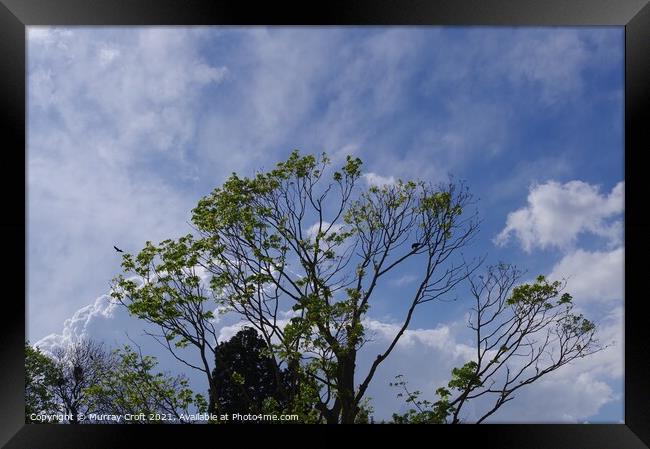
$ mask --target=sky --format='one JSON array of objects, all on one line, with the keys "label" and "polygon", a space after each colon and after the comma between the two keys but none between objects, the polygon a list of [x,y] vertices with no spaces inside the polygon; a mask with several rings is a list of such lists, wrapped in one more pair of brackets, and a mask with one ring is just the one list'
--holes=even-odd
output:
[{"label": "sky", "polygon": [[[156,242],[188,233],[192,207],[233,172],[249,176],[286,158],[292,150],[316,154],[326,151],[337,164],[349,154],[361,158],[368,183],[417,178],[436,183],[451,175],[466,182],[477,201],[481,224],[478,238],[464,251],[473,256],[486,255],[486,263],[510,262],[528,271],[530,279],[540,273],[557,279],[566,278],[577,309],[600,325],[599,339],[610,346],[602,352],[572,364],[531,385],[493,416],[491,422],[623,422],[623,265],[624,161],[623,142],[624,32],[622,27],[574,28],[412,27],[72,27],[68,28],[28,27],[28,110],[27,155],[28,236],[27,339],[45,349],[82,337],[94,337],[113,347],[134,340],[171,372],[183,371],[151,338],[143,335],[143,324],[108,301],[110,279],[120,273],[120,258],[113,245],[135,253],[149,240]],[[393,354],[380,368],[369,392],[378,419],[406,409],[388,383],[402,373],[411,386],[429,394],[449,380],[450,368],[464,364],[473,353],[466,323],[470,302],[461,296],[454,301],[424,305]],[[376,337],[363,351],[359,365],[364,367],[395,333],[403,312],[395,298],[414,286],[413,267],[406,267],[386,282],[371,309],[367,326]],[[223,340],[237,331],[236,319],[225,315],[219,323]],[[197,392],[206,389],[202,377],[187,372]]]}]

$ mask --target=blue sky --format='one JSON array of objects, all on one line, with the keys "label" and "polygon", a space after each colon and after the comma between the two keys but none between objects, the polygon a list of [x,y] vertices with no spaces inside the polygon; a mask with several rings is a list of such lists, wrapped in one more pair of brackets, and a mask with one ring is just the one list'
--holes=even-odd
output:
[{"label": "blue sky", "polygon": [[[125,332],[161,359],[161,366],[177,371],[178,367],[141,332],[142,325],[106,302],[110,279],[118,273],[120,260],[111,247],[114,243],[133,253],[147,240],[158,241],[187,233],[191,207],[234,171],[244,174],[271,167],[296,148],[305,153],[328,152],[337,163],[350,153],[361,158],[369,180],[422,178],[437,183],[451,174],[466,181],[475,196],[482,221],[480,234],[467,253],[516,264],[531,273],[567,277],[578,308],[601,324],[601,340],[616,344],[539,382],[493,416],[496,422],[617,422],[623,418],[623,116],[623,28],[349,27],[239,28],[235,27],[187,28],[56,28],[28,27],[28,338],[45,348],[86,334],[115,345],[126,341]],[[430,392],[447,381],[451,367],[464,363],[468,343],[464,317],[470,306],[462,297],[456,302],[429,305],[419,313],[398,352],[382,367],[370,391],[378,416],[388,416],[402,406],[387,384],[395,374],[405,374],[413,386]],[[379,346],[399,319],[400,309],[391,298],[410,285],[408,266],[385,285],[371,311]],[[224,338],[236,328],[226,315],[222,321]],[[192,378],[197,390],[205,389],[200,378]]]}]

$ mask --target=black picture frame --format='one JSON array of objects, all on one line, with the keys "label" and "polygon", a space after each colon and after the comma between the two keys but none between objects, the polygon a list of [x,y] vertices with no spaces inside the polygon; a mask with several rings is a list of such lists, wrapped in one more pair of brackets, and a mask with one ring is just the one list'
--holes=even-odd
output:
[{"label": "black picture frame", "polygon": [[[262,426],[258,432],[241,432],[238,426],[113,426],[99,425],[65,426],[51,424],[29,425],[24,424],[24,379],[25,297],[20,290],[26,283],[25,247],[26,243],[26,63],[26,25],[194,25],[217,24],[248,25],[329,25],[496,25],[519,26],[583,26],[604,25],[625,27],[625,234],[627,242],[625,250],[625,424],[555,425],[515,425],[409,426],[405,432],[403,426],[345,426],[309,428],[309,432],[318,431],[320,443],[340,441],[343,434],[362,432],[383,435],[397,432],[441,442],[450,439],[462,445],[469,438],[483,441],[483,446],[505,448],[640,448],[650,446],[650,331],[645,312],[646,295],[635,293],[644,291],[644,256],[650,253],[650,220],[644,217],[645,184],[643,157],[648,148],[648,100],[650,96],[650,7],[647,0],[403,0],[359,0],[292,3],[202,0],[0,0],[0,120],[6,145],[3,152],[4,170],[1,180],[4,197],[0,227],[5,268],[5,291],[0,330],[0,443],[9,448],[131,447],[137,438],[146,437],[149,445],[157,441],[167,448],[180,439],[208,438],[212,445],[220,444],[223,432],[235,434],[247,441],[253,438],[263,443],[275,433],[303,434],[306,426]],[[305,435],[294,439],[298,444],[312,444],[313,440]],[[282,436],[279,445],[292,441]]]}]

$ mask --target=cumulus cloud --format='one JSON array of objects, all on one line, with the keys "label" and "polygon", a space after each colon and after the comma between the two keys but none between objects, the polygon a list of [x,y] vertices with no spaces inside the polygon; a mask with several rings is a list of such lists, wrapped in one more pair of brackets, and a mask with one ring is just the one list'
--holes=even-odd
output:
[{"label": "cumulus cloud", "polygon": [[514,423],[519,422],[558,423],[583,423],[591,416],[596,415],[604,405],[619,402],[622,411],[622,382],[624,370],[624,343],[623,308],[619,306],[615,308],[602,319],[598,321],[598,337],[601,344],[606,345],[605,349],[588,357],[577,360],[546,376],[536,383],[521,390],[513,401],[505,405],[490,422]]},{"label": "cumulus cloud", "polygon": [[57,347],[65,347],[75,342],[85,338],[95,338],[89,331],[99,320],[113,318],[117,305],[109,295],[102,295],[92,303],[79,309],[69,318],[64,321],[62,333],[58,334],[54,333],[46,336],[35,343],[35,345],[45,351],[50,352]]},{"label": "cumulus cloud", "polygon": [[[514,235],[527,253],[534,248],[554,247],[563,250],[562,258],[550,269],[549,278],[567,280],[566,291],[573,295],[577,312],[583,313],[598,324],[597,337],[606,349],[586,358],[578,360],[558,371],[521,396],[525,400],[539,393],[542,402],[539,412],[534,415],[547,422],[577,422],[596,412],[603,404],[621,399],[615,388],[620,386],[624,368],[623,351],[624,249],[621,245],[623,235],[621,217],[624,207],[624,183],[620,182],[608,193],[601,193],[599,187],[580,181],[573,181],[562,184],[552,181],[531,187],[527,206],[509,214],[505,227],[494,240],[496,244],[503,245]],[[527,411],[515,410],[518,400],[498,415],[497,420],[527,420],[532,415]],[[581,234],[591,234],[600,238],[603,248],[594,251],[575,247]],[[553,408],[565,410],[560,414],[554,415],[546,411]],[[577,378],[576,390],[566,388]],[[599,392],[595,394],[577,394],[586,391]]]},{"label": "cumulus cloud", "polygon": [[519,241],[524,250],[528,252],[535,248],[555,247],[565,249],[573,245],[581,233],[590,233],[604,238],[612,245],[618,244],[622,238],[622,224],[620,220],[611,221],[623,212],[624,204],[623,196],[625,183],[619,182],[609,194],[601,194],[598,186],[575,180],[563,184],[553,181],[531,187],[527,201],[527,206],[508,214],[505,228],[493,239],[496,245],[505,245],[513,234]]},{"label": "cumulus cloud", "polygon": [[[587,251],[582,249],[572,250],[565,254],[559,262],[555,264],[548,277],[552,279],[567,279],[566,291],[574,295],[575,313],[582,313],[597,324],[596,337],[603,350],[584,358],[577,359],[516,394],[516,399],[502,408],[490,421],[507,423],[528,422],[551,423],[583,423],[591,416],[597,414],[604,405],[622,401],[622,382],[624,371],[624,316],[623,307],[624,285],[623,277],[624,271],[624,249],[620,247],[607,251]],[[534,404],[533,408],[525,404]]]},{"label": "cumulus cloud", "polygon": [[606,348],[591,356],[578,360],[559,371],[554,377],[570,379],[577,376],[581,373],[588,373],[598,380],[607,381],[615,381],[611,385],[622,387],[622,382],[624,371],[624,311],[622,306],[618,304],[596,321],[598,327],[597,336],[599,342]]},{"label": "cumulus cloud", "polygon": [[549,275],[550,279],[567,279],[567,289],[575,298],[577,304],[584,304],[590,301],[609,302],[615,302],[619,303],[623,300],[624,272],[624,249],[620,247],[610,251],[587,251],[578,249],[567,254],[555,265]]},{"label": "cumulus cloud", "polygon": [[243,321],[241,321],[234,324],[222,327],[219,332],[217,340],[220,342],[228,341],[238,332],[246,327],[251,327],[250,324]]}]

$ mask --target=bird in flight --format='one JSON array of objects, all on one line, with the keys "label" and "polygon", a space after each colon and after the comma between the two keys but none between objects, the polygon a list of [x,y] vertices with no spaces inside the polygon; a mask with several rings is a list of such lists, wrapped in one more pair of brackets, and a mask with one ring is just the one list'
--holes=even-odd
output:
[{"label": "bird in flight", "polygon": [[121,253],[125,252],[124,251],[120,249],[116,246],[115,245],[113,246],[116,251]]}]

